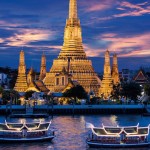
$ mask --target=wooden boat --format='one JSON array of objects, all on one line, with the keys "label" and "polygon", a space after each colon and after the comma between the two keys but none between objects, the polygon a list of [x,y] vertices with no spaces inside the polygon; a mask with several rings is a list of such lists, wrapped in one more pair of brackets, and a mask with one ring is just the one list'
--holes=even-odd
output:
[{"label": "wooden boat", "polygon": [[54,137],[54,131],[53,131],[50,129],[51,121],[49,122],[42,122],[28,123],[22,122],[24,123],[9,123],[5,121],[5,123],[0,123],[0,141],[12,142],[19,142],[42,141],[48,140],[51,141]]},{"label": "wooden boat", "polygon": [[86,142],[89,146],[89,147],[93,147],[110,148],[126,148],[126,147],[130,148],[142,147],[146,147],[150,146],[150,141],[148,140],[149,130],[149,126],[147,127],[139,127],[139,123],[137,126],[128,126],[124,127],[116,126],[118,127],[110,126],[106,126],[102,125],[102,127],[94,127],[94,125],[90,123],[86,123],[86,128],[90,129],[90,131],[87,139]]}]

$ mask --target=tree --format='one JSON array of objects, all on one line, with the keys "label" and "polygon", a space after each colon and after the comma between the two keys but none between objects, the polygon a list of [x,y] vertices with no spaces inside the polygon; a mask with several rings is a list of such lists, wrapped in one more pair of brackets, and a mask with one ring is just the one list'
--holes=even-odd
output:
[{"label": "tree", "polygon": [[4,93],[3,92],[3,89],[0,85],[0,94]]},{"label": "tree", "polygon": [[16,98],[17,99],[20,97],[18,92],[14,90],[5,90],[7,91],[4,90],[2,94],[3,103],[6,104],[7,104],[7,102]]},{"label": "tree", "polygon": [[144,90],[146,94],[146,95],[150,96],[150,85],[148,84],[144,86]]},{"label": "tree", "polygon": [[82,99],[87,98],[87,94],[83,87],[80,85],[76,85],[78,86],[75,86],[71,88],[64,93],[63,94],[64,97],[73,97],[75,101],[75,103],[77,98]]},{"label": "tree", "polygon": [[31,90],[29,92],[28,90],[25,94],[25,99],[28,100],[31,96],[32,98],[32,94],[36,92]]},{"label": "tree", "polygon": [[122,96],[126,96],[124,97],[129,98],[133,100],[137,100],[137,96],[140,95],[141,95],[142,90],[139,84],[138,84],[134,82],[123,82],[121,86],[122,87],[120,95],[121,93]]},{"label": "tree", "polygon": [[122,91],[121,84],[116,84],[118,85],[113,85],[113,90],[111,94],[111,97],[114,99],[118,100],[121,95],[121,89]]}]

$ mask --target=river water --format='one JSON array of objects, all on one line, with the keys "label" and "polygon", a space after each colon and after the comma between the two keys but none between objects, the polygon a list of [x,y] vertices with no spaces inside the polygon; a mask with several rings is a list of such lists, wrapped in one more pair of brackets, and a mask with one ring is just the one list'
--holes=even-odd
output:
[{"label": "river water", "polygon": [[[101,126],[102,123],[107,126],[112,125],[116,126],[117,125],[124,126],[135,125],[140,124],[140,126],[148,126],[150,123],[150,117],[144,117],[140,115],[88,115],[82,116],[84,115],[79,115],[77,116],[54,116],[53,119],[52,123],[51,128],[55,130],[56,137],[54,138],[52,142],[38,142],[26,143],[16,143],[10,144],[4,143],[0,143],[0,150],[96,150],[98,149],[93,149],[88,147],[85,142],[87,135],[88,130],[86,129],[85,128],[85,122],[89,122],[95,125],[96,126]],[[11,122],[16,121],[14,122],[19,122],[22,120],[20,119],[11,119],[7,118],[7,120]],[[150,150],[150,148],[136,148],[139,150]],[[0,119],[1,122],[5,122],[5,118],[1,116]],[[26,121],[29,122],[38,121],[38,119],[33,120],[29,119]],[[133,149],[124,149],[127,150],[135,150]],[[101,150],[105,150],[103,149],[101,148]]]}]

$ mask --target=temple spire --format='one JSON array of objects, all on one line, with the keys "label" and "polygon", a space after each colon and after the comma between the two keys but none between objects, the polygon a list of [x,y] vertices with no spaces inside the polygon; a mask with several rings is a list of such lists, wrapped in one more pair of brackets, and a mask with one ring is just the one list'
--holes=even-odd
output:
[{"label": "temple spire", "polygon": [[118,66],[117,54],[115,53],[113,56],[113,62],[112,71],[112,75],[113,83],[116,85],[120,83],[119,75]]},{"label": "temple spire", "polygon": [[25,61],[24,51],[22,49],[20,52],[19,64],[18,71],[18,75],[14,89],[15,90],[19,92],[25,92],[27,88],[26,72],[26,68]]},{"label": "temple spire", "polygon": [[[62,49],[59,54],[58,58],[53,61],[53,64],[50,70],[50,72],[46,73],[46,77],[43,80],[43,81],[47,87],[51,92],[63,92],[66,87],[67,87],[69,82],[67,81],[73,80],[81,85],[85,89],[87,93],[91,91],[91,88],[94,92],[96,96],[97,94],[97,97],[99,93],[99,89],[101,82],[94,70],[92,63],[87,57],[85,52],[83,48],[82,39],[82,30],[80,25],[80,21],[77,14],[77,0],[68,0],[69,3],[70,1],[69,8],[69,15],[66,21],[65,31],[64,34],[64,41]],[[66,69],[66,73],[64,73],[65,71]]]},{"label": "temple spire", "polygon": [[39,80],[43,80],[45,78],[46,74],[46,57],[44,53],[44,51],[41,58],[41,66],[40,73]]},{"label": "temple spire", "polygon": [[25,64],[24,51],[22,50],[21,49],[20,53],[19,66],[25,66]]},{"label": "temple spire", "polygon": [[70,0],[69,9],[69,19],[77,19],[78,18],[77,15],[77,0]]},{"label": "temple spire", "polygon": [[113,89],[113,85],[111,73],[110,60],[110,54],[108,50],[105,52],[105,56],[104,69],[104,73],[102,83],[100,89],[100,93],[102,97],[103,94],[103,98],[107,98],[106,99],[110,96]]}]

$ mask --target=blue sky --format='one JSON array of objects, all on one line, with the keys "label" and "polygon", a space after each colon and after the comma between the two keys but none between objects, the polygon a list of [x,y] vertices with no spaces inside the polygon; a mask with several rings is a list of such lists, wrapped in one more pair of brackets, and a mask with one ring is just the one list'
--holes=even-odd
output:
[{"label": "blue sky", "polygon": [[[115,51],[118,55],[120,64],[119,65],[119,69],[127,67],[131,69],[141,66],[147,66],[150,62],[150,1],[142,0],[78,0],[78,15],[81,21],[84,48],[87,56],[91,58],[93,62],[95,70],[99,72],[103,70],[103,59],[104,53],[108,48],[112,56]],[[0,66],[18,67],[18,58],[20,50],[23,48],[25,52],[27,67],[33,66],[38,70],[40,66],[40,58],[43,51],[44,51],[47,57],[47,68],[50,69],[53,59],[56,58],[60,51],[63,43],[63,36],[66,19],[68,15],[69,0],[0,0],[0,53],[1,57],[0,62]]]}]

